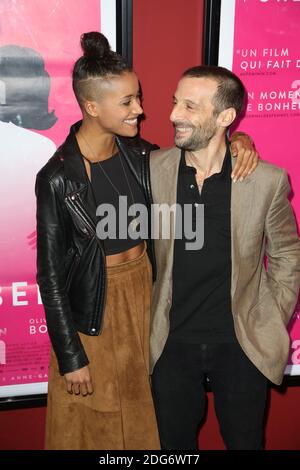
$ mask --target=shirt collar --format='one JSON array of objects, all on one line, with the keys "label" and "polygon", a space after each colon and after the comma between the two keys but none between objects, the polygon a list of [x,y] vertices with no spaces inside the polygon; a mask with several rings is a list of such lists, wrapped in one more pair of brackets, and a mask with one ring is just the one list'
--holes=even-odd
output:
[{"label": "shirt collar", "polygon": [[[226,136],[226,151],[222,166],[221,171],[210,176],[210,178],[222,179],[226,178],[229,173],[231,176],[232,166],[231,159],[230,142]],[[181,172],[191,171],[196,172],[196,169],[187,165],[186,163],[185,156],[185,151],[183,148],[181,151],[180,165],[179,170]]]}]

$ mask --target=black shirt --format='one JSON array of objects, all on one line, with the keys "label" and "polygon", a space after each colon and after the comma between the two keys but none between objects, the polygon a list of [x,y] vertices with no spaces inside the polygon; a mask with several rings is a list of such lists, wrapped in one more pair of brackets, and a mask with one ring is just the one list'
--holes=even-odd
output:
[{"label": "black shirt", "polygon": [[231,195],[231,159],[230,150],[228,145],[221,172],[213,175],[205,180],[200,194],[197,186],[195,169],[186,165],[184,151],[182,151],[178,178],[177,203],[183,208],[183,204],[204,204],[204,246],[198,250],[186,250],[185,245],[187,241],[184,237],[184,229],[182,239],[176,239],[174,247],[173,282],[173,290],[172,307],[170,313],[170,338],[181,341],[194,342],[210,342],[233,341],[235,337],[231,307],[231,219],[230,215]]},{"label": "black shirt", "polygon": [[[98,215],[97,234],[104,244],[104,248],[106,255],[116,254],[127,250],[141,243],[143,236],[138,236],[135,240],[128,235],[128,227],[135,217],[128,216],[127,211],[130,206],[135,206],[142,203],[146,208],[145,198],[141,187],[129,168],[124,158],[121,162],[122,155],[117,153],[111,157],[98,163],[91,163],[91,183],[96,202],[97,208],[103,204],[110,204],[115,210],[115,224],[107,223],[108,219],[108,212]],[[127,210],[123,211],[122,215],[125,219],[123,234],[126,234],[125,238],[120,237],[120,230],[119,218],[122,207]],[[120,195],[127,197],[127,205],[120,205]],[[102,229],[102,233],[107,234],[107,238],[103,239],[100,235],[99,229],[101,221],[103,222]],[[139,224],[137,227],[137,234],[141,232]],[[141,218],[138,212],[138,218]]]}]

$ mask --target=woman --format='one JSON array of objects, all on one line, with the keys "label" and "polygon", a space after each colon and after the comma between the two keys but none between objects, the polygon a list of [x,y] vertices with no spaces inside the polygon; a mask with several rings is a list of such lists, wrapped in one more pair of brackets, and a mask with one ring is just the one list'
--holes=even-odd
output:
[{"label": "woman", "polygon": [[38,174],[36,183],[38,251],[38,280],[45,310],[49,334],[53,348],[51,355],[46,432],[46,449],[159,449],[159,441],[148,375],[149,311],[152,281],[155,277],[155,259],[151,240],[144,241],[137,231],[137,220],[132,216],[125,217],[126,229],[138,236],[116,237],[111,232],[105,240],[105,211],[99,209],[103,203],[109,203],[117,212],[117,220],[122,219],[120,197],[126,196],[130,205],[142,204],[148,207],[151,203],[148,163],[149,151],[154,147],[139,139],[137,148],[132,137],[137,136],[138,118],[142,113],[139,97],[139,84],[136,75],[122,57],[111,51],[107,40],[101,33],[85,33],[80,40],[84,54],[75,64],[73,72],[73,89],[83,115],[82,121],[73,125],[65,142]]}]

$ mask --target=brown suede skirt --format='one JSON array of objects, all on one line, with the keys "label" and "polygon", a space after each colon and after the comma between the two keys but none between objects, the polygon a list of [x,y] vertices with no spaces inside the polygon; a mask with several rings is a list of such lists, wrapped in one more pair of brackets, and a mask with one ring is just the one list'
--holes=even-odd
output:
[{"label": "brown suede skirt", "polygon": [[131,261],[107,268],[107,296],[102,333],[98,336],[88,336],[80,333],[81,340],[90,362],[89,366],[94,389],[93,394],[84,397],[80,395],[69,394],[66,389],[65,379],[59,375],[56,358],[52,351],[50,364],[46,429],[46,449],[74,449],[115,450],[126,449],[130,450],[159,449],[160,447],[155,414],[149,378],[149,322],[151,290],[152,283],[150,262],[145,251],[140,257]]}]

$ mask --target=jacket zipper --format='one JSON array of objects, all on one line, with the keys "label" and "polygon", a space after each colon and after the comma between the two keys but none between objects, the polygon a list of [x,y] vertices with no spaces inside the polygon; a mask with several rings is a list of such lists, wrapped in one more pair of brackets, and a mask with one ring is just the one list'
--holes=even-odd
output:
[{"label": "jacket zipper", "polygon": [[[91,221],[89,215],[85,213],[83,214],[85,211],[78,199],[78,194],[72,194],[65,197],[65,201],[68,206],[75,214],[77,216],[81,219],[95,237],[96,242],[97,242],[103,257],[104,263],[104,271],[106,274],[106,259],[105,255],[103,251],[103,247],[98,239],[95,229],[93,221]],[[99,334],[102,332],[104,319],[104,307],[106,299],[106,286],[102,286],[99,288],[103,291],[104,290],[103,300],[97,301],[95,312],[102,311],[101,320],[99,326]],[[98,328],[94,328],[96,321],[95,323],[96,312],[92,321],[92,326],[91,331],[96,333]],[[100,294],[100,300],[102,297]]]},{"label": "jacket zipper", "polygon": [[[150,179],[150,155],[149,157],[150,152],[147,152],[144,148],[141,152],[142,158],[142,166],[141,164],[142,172],[142,184],[144,184],[146,193],[147,194],[148,202],[150,209],[150,218],[151,216],[151,209],[153,202]],[[157,275],[157,267],[153,240],[151,239],[151,235],[150,233],[149,244],[152,256],[153,265],[152,282],[155,282]],[[151,223],[148,223],[149,227],[152,227]],[[148,179],[147,176],[147,169],[148,171]]]},{"label": "jacket zipper", "polygon": [[66,289],[67,291],[71,283],[73,276],[74,273],[79,262],[80,258],[78,254],[79,253],[75,253],[74,255],[74,259],[73,259],[70,267],[69,270],[67,277],[66,284]]}]

